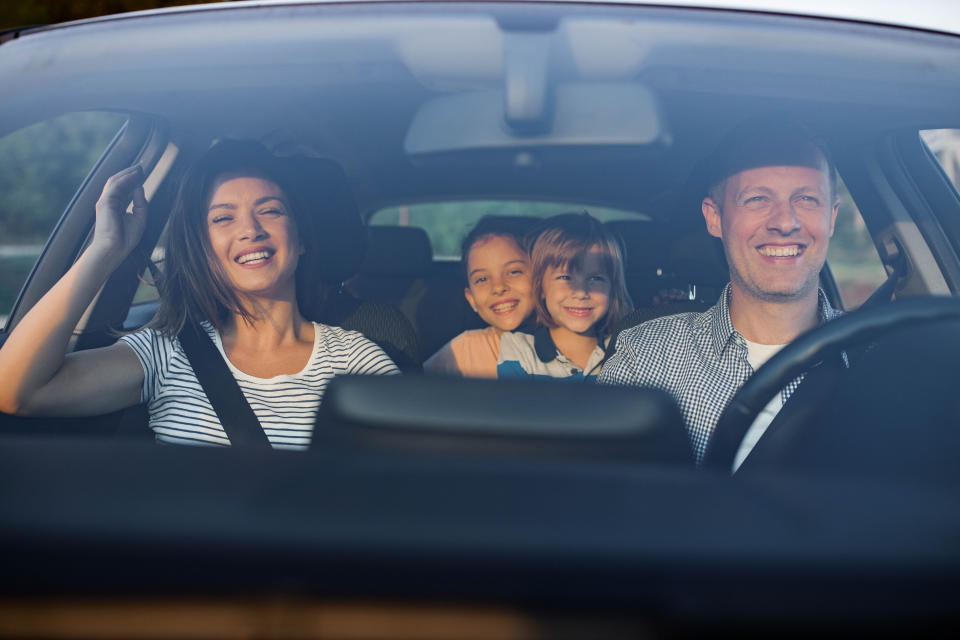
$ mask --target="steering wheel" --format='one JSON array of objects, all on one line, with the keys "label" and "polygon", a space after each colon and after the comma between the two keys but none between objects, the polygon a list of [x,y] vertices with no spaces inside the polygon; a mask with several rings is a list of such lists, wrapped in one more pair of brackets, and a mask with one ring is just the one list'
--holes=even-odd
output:
[{"label": "steering wheel", "polygon": [[733,397],[721,416],[703,459],[703,467],[729,474],[737,451],[747,431],[768,401],[792,380],[815,364],[846,349],[869,342],[882,335],[902,327],[960,318],[960,298],[948,297],[924,297],[897,301],[874,308],[854,311],[804,333],[772,357],[752,375]]}]

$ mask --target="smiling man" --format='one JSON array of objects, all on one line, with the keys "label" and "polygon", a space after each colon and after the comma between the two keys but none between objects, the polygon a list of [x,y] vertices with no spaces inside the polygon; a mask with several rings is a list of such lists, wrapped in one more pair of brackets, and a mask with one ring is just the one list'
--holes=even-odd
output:
[{"label": "smiling man", "polygon": [[[624,331],[600,375],[600,383],[658,387],[672,393],[681,408],[698,464],[702,459],[721,413],[737,390],[758,367],[798,335],[838,315],[818,287],[819,273],[824,264],[838,209],[835,173],[827,151],[799,126],[768,123],[749,123],[735,130],[711,157],[707,171],[708,191],[700,204],[708,232],[722,241],[730,272],[730,281],[716,304],[704,313],[687,313],[655,319]],[[766,406],[747,434],[735,463],[737,467],[798,385],[797,378]]]}]

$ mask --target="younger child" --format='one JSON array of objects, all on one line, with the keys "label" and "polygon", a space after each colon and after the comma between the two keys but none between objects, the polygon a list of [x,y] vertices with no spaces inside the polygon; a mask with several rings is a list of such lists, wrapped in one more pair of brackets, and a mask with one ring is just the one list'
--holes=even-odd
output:
[{"label": "younger child", "polygon": [[472,308],[489,326],[485,329],[466,331],[449,342],[423,364],[425,372],[468,377],[496,378],[501,332],[515,330],[533,315],[534,305],[529,254],[523,247],[523,234],[531,225],[526,219],[503,216],[486,216],[480,220],[462,243],[462,257],[466,278],[465,297]]},{"label": "younger child", "polygon": [[605,349],[612,333],[623,318],[632,311],[632,303],[625,284],[622,252],[616,239],[594,218],[585,212],[558,215],[546,220],[532,246],[531,253],[537,319],[542,326],[533,333],[509,332],[501,336],[497,372],[499,378],[532,377],[567,378],[594,382],[605,356]]}]

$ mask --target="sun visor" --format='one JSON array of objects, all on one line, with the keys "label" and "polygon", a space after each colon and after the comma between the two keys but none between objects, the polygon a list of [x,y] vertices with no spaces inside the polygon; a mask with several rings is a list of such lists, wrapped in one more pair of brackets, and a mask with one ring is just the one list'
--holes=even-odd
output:
[{"label": "sun visor", "polygon": [[[663,124],[655,95],[642,84],[632,82],[586,83],[558,83],[549,94],[549,105],[539,110],[542,114],[538,127],[516,126],[516,119],[509,114],[517,112],[515,90],[511,90],[510,101],[505,90],[478,91],[438,97],[424,103],[415,115],[406,135],[405,152],[414,155],[488,149],[537,148],[561,146],[614,145],[635,146],[666,142],[669,138]],[[538,95],[541,101],[544,94],[542,88]]]}]

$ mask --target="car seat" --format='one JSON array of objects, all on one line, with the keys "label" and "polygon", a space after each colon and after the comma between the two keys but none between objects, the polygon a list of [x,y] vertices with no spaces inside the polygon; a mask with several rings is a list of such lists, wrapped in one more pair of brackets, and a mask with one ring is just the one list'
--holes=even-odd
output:
[{"label": "car seat", "polygon": [[425,279],[430,271],[433,257],[431,244],[425,229],[409,226],[376,226],[366,227],[366,251],[357,273],[346,283],[345,288],[358,298],[383,302],[398,308],[412,323],[416,322],[417,310],[426,290]]},{"label": "car seat", "polygon": [[418,336],[412,324],[401,311],[381,301],[366,300],[353,295],[344,288],[343,283],[358,272],[366,251],[367,233],[343,170],[336,162],[323,158],[296,156],[282,159],[286,174],[295,193],[291,197],[297,205],[313,213],[314,226],[309,232],[316,234],[319,252],[312,257],[314,278],[297,285],[306,288],[304,316],[324,323],[358,331],[380,346],[403,371],[419,371],[421,362]]},{"label": "car seat", "polygon": [[651,300],[648,304],[637,304],[635,310],[622,321],[617,332],[658,317],[687,312],[703,312],[714,304],[729,279],[729,270],[720,241],[702,229],[678,236],[665,243],[664,261],[656,279],[651,280],[656,292],[677,291],[684,293],[685,299],[662,301]]},{"label": "car seat", "polygon": [[657,223],[639,220],[615,220],[604,223],[605,227],[620,240],[624,255],[624,269],[627,289],[635,306],[648,307],[654,304],[653,300],[660,287],[660,275],[666,266],[666,252],[662,230]]}]

